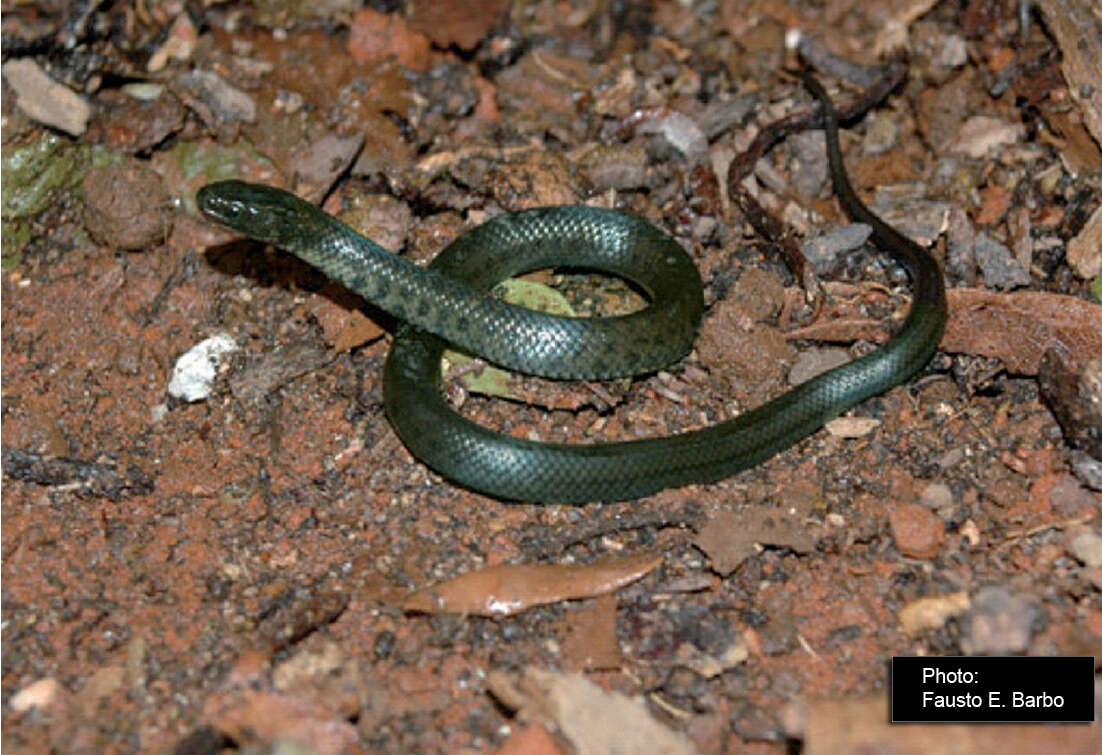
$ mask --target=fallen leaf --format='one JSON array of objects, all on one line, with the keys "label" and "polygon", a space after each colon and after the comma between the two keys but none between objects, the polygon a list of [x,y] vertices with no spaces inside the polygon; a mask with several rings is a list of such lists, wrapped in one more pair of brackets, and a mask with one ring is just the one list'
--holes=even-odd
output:
[{"label": "fallen leaf", "polygon": [[568,613],[563,622],[566,636],[562,644],[564,664],[567,668],[580,671],[598,669],[619,669],[624,662],[616,632],[616,612],[618,601],[614,595],[608,594],[597,598],[589,605]]},{"label": "fallen leaf", "polygon": [[539,722],[556,729],[571,743],[577,755],[615,755],[621,753],[649,753],[655,755],[688,755],[694,752],[692,745],[680,734],[669,729],[655,720],[642,703],[617,692],[606,692],[579,674],[553,672],[530,668],[520,675],[514,676],[495,671],[489,674],[488,681],[492,693],[507,706],[517,709],[520,718]]},{"label": "fallen leaf", "polygon": [[263,402],[281,387],[317,369],[331,360],[332,356],[319,344],[313,341],[300,341],[277,346],[251,359],[244,368],[232,374],[229,379],[230,390],[237,400],[252,404]]},{"label": "fallen leaf", "polygon": [[755,544],[789,547],[800,553],[810,552],[814,547],[814,539],[801,522],[793,521],[782,509],[760,506],[737,511],[730,510],[720,511],[707,522],[695,539],[695,543],[707,554],[715,571],[724,576],[734,571],[742,561],[756,553]]},{"label": "fallen leaf", "polygon": [[[940,347],[947,352],[999,358],[1011,373],[1028,376],[1037,375],[1042,356],[1049,347],[1059,344],[1083,362],[1102,357],[1102,305],[1080,298],[1051,293],[1030,291],[1003,293],[976,288],[958,288],[947,291],[948,319]],[[824,321],[786,334],[786,339],[811,339],[835,342],[848,342],[862,339],[882,343],[889,337],[879,322],[862,319]]]},{"label": "fallen leaf", "polygon": [[1021,375],[1036,375],[1044,352],[1058,342],[1083,363],[1093,358],[1102,358],[1102,306],[1076,297],[1040,292],[997,293],[982,289],[964,288],[948,291],[950,315],[941,345],[946,351],[1000,358],[1010,372]]},{"label": "fallen leaf", "polygon": [[[507,279],[497,286],[503,290],[502,298],[506,302],[534,310],[564,316],[576,316],[576,312],[563,295],[553,288],[534,281],[519,279]],[[477,394],[500,397],[518,401],[526,400],[511,385],[512,372],[487,364],[478,369],[463,373],[458,381],[468,390]],[[474,357],[448,348],[444,353],[444,358],[452,368],[460,368],[475,361]],[[445,366],[445,375],[449,369]]]},{"label": "fallen leaf", "polygon": [[585,564],[502,565],[467,573],[410,594],[403,603],[404,610],[431,613],[458,613],[495,617],[513,615],[534,606],[572,599],[586,598],[609,593],[637,580],[662,563],[661,554],[644,553],[628,557],[611,559]]}]

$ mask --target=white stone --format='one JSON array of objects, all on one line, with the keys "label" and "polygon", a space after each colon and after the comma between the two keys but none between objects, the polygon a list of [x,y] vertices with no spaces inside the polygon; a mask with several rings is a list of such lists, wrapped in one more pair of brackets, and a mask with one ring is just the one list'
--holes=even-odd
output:
[{"label": "white stone", "polygon": [[217,373],[217,369],[223,355],[235,351],[238,347],[230,335],[223,333],[218,333],[196,345],[179,357],[174,367],[168,390],[169,395],[190,402],[196,402],[207,398],[210,394],[211,386]]}]

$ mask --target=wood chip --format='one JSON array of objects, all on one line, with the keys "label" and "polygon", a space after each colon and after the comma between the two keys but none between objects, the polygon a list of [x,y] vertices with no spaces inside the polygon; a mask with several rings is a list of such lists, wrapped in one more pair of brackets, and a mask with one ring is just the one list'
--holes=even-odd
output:
[{"label": "wood chip", "polygon": [[1102,143],[1102,18],[1099,14],[1095,0],[1040,0],[1038,5],[1045,17],[1046,27],[1055,38],[1063,55],[1062,69],[1071,96],[1081,107],[1085,123],[1097,142]]}]

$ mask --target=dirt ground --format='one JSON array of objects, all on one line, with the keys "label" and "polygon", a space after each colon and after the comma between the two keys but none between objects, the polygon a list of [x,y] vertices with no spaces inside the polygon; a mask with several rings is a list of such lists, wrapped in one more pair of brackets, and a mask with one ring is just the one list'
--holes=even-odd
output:
[{"label": "dirt ground", "polygon": [[[1102,441],[1098,434],[1102,387],[1102,111],[1097,60],[1067,41],[1097,18],[1085,3],[1044,1],[1023,17],[1013,1],[956,2],[497,0],[417,2],[54,2],[3,4],[3,746],[6,752],[814,752],[1098,752],[1099,726],[888,726],[888,661],[895,655],[1102,655]],[[791,29],[839,102],[853,100],[893,50],[908,51],[904,82],[842,135],[852,181],[873,208],[937,256],[950,290],[950,323],[940,351],[922,373],[755,468],[718,483],[669,490],[636,502],[571,507],[503,503],[450,484],[410,456],[383,412],[381,371],[396,323],[286,253],[239,239],[196,215],[195,190],[230,176],[292,188],[397,253],[423,263],[464,230],[503,212],[550,204],[593,204],[642,214],[685,246],[702,272],[707,312],[697,347],[683,362],[627,383],[565,384],[489,373],[476,364],[452,368],[446,391],[467,416],[516,436],[582,442],[671,434],[724,420],[810,375],[882,343],[909,303],[906,276],[872,252],[832,199],[820,132],[796,132],[765,153],[741,186],[801,242],[824,292],[811,301],[773,243],[754,231],[726,183],[729,162],[773,122],[813,106],[789,68]],[[590,276],[544,271],[525,280],[581,313],[618,313],[639,304],[630,288]],[[178,359],[209,338],[224,351],[191,395],[174,384]]]}]

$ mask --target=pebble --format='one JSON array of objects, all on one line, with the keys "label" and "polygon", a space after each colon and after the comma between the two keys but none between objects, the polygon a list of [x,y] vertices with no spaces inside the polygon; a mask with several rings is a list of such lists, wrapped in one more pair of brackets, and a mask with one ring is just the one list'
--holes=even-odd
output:
[{"label": "pebble", "polygon": [[827,371],[850,361],[849,353],[845,349],[835,348],[813,348],[801,352],[789,372],[788,381],[791,386],[799,385]]},{"label": "pebble", "polygon": [[865,136],[861,145],[862,153],[866,155],[876,155],[885,153],[894,148],[898,141],[899,126],[896,118],[888,114],[875,113],[868,116]]},{"label": "pebble", "polygon": [[50,677],[45,677],[28,684],[13,695],[9,702],[9,707],[16,712],[24,712],[35,709],[48,709],[58,703],[66,691],[57,679]]},{"label": "pebble", "polygon": [[1094,278],[1102,273],[1102,206],[1099,206],[1093,213],[1077,236],[1068,241],[1066,257],[1068,264],[1076,273],[1080,277],[1086,279]]},{"label": "pebble", "polygon": [[1077,478],[1092,490],[1102,491],[1102,461],[1094,458],[1080,449],[1072,452],[1071,460],[1072,468]]},{"label": "pebble", "polygon": [[976,230],[967,213],[954,204],[948,211],[946,231],[946,266],[949,272],[960,281],[968,285],[974,285],[976,278],[975,244]]},{"label": "pebble", "polygon": [[756,268],[749,268],[740,275],[731,292],[731,298],[736,301],[754,322],[765,322],[773,320],[783,305],[784,289],[783,281],[776,273]]},{"label": "pebble", "polygon": [[921,494],[920,499],[921,504],[933,511],[940,513],[949,512],[952,508],[954,504],[953,495],[951,490],[948,485],[938,482],[928,484]]},{"label": "pebble", "polygon": [[947,470],[955,467],[963,461],[965,457],[965,453],[964,449],[958,446],[951,449],[943,454],[937,461],[939,468],[943,470]]},{"label": "pebble", "polygon": [[188,402],[196,402],[207,398],[210,394],[212,384],[217,373],[217,368],[223,355],[235,351],[238,347],[231,336],[225,333],[220,333],[202,341],[180,356],[175,364],[168,388],[169,395]]},{"label": "pebble", "polygon": [[171,231],[172,215],[170,199],[159,175],[141,163],[132,162],[124,164],[92,168],[82,182],[85,227],[100,244],[118,249],[137,250],[161,243]]},{"label": "pebble", "polygon": [[990,116],[972,116],[962,124],[955,138],[949,145],[950,150],[964,154],[975,159],[981,159],[996,154],[1000,148],[1022,141],[1025,136],[1025,128],[1022,124],[1012,123]]},{"label": "pebble", "polygon": [[1072,536],[1068,545],[1068,552],[1085,565],[1092,568],[1102,566],[1102,536],[1090,530],[1085,530]]},{"label": "pebble", "polygon": [[697,162],[706,159],[708,150],[708,143],[706,137],[694,121],[684,114],[677,112],[673,112],[645,123],[640,128],[641,133],[660,134],[672,147],[683,155],[688,162]]},{"label": "pebble", "polygon": [[801,251],[811,264],[817,274],[824,275],[833,271],[838,265],[841,256],[848,252],[860,248],[872,233],[871,226],[861,223],[851,223],[804,241],[801,245]]},{"label": "pebble", "polygon": [[920,504],[910,504],[894,508],[889,515],[889,522],[893,538],[897,548],[905,557],[927,559],[935,557],[938,553],[945,534],[944,522]]},{"label": "pebble", "polygon": [[962,623],[964,632],[961,638],[961,647],[966,655],[981,654],[998,655],[1023,652],[1028,649],[1033,634],[1043,627],[1045,615],[1039,603],[1033,596],[1022,594],[1012,594],[1003,586],[994,586],[981,589],[972,599],[971,606]]},{"label": "pebble", "polygon": [[788,144],[794,158],[789,178],[791,189],[798,194],[806,196],[818,196],[829,179],[824,133],[820,129],[795,134],[789,137]]},{"label": "pebble", "polygon": [[968,62],[968,53],[965,39],[959,35],[945,35],[939,40],[939,44],[934,57],[934,63],[949,68],[959,68]]},{"label": "pebble", "polygon": [[1049,492],[1049,500],[1055,513],[1063,519],[1070,519],[1093,513],[1102,513],[1102,500],[1079,483],[1075,477],[1062,473],[1052,486]]},{"label": "pebble", "polygon": [[835,437],[852,439],[866,436],[881,424],[880,420],[875,418],[854,416],[844,416],[826,422],[825,428],[828,433]]},{"label": "pebble", "polygon": [[244,121],[252,124],[256,119],[257,105],[252,96],[230,84],[218,74],[211,71],[197,70],[181,76],[177,79],[178,85],[194,99],[193,109],[198,107],[200,116],[210,126],[216,127],[223,124]]},{"label": "pebble", "polygon": [[595,191],[604,191],[609,189],[626,190],[635,189],[645,185],[646,179],[647,157],[646,152],[641,144],[634,143],[626,145],[601,145],[586,153],[580,166],[583,173],[592,185]]},{"label": "pebble", "polygon": [[3,63],[3,77],[16,94],[18,107],[32,119],[75,136],[83,134],[92,113],[92,108],[84,98],[54,80],[31,58],[20,58]]},{"label": "pebble", "polygon": [[1009,248],[983,233],[979,233],[976,237],[974,247],[976,261],[983,274],[986,286],[1007,290],[1030,283],[1030,274],[1013,255]]}]

